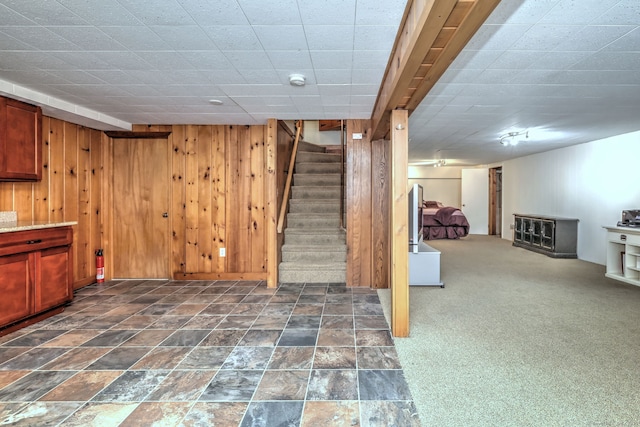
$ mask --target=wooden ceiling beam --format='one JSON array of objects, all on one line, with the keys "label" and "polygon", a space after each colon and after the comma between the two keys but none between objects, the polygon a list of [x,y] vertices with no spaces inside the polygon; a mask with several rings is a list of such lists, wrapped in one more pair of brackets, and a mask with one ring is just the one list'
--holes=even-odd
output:
[{"label": "wooden ceiling beam", "polygon": [[501,0],[476,0],[455,32],[449,40],[423,80],[412,95],[412,99],[407,103],[406,108],[411,112],[417,108],[427,94],[433,87],[437,81],[448,68],[469,41],[485,21]]},{"label": "wooden ceiling beam", "polygon": [[399,100],[404,96],[409,85],[451,13],[458,0],[410,0],[405,11],[394,45],[373,111],[371,121],[373,132],[373,139],[382,139],[389,133],[390,111],[396,109]]},{"label": "wooden ceiling beam", "polygon": [[[408,109],[410,114],[419,104],[440,77],[501,0],[409,0],[394,45],[371,117],[372,131],[372,139],[383,139],[389,135],[390,111],[400,108]],[[425,74],[424,65],[429,66]]]}]

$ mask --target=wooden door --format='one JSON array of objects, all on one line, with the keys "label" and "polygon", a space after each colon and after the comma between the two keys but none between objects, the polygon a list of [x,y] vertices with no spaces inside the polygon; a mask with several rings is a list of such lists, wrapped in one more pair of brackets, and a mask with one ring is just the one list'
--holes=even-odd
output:
[{"label": "wooden door", "polygon": [[488,168],[476,168],[474,169],[462,169],[462,184],[461,189],[462,211],[467,218],[470,225],[469,234],[477,234],[488,235],[489,213],[489,177]]},{"label": "wooden door", "polygon": [[168,216],[169,204],[168,139],[113,139],[113,222],[112,226],[113,234],[112,256],[113,260],[113,278],[142,278],[157,279],[170,278],[169,263],[170,257],[169,246],[170,220]]}]

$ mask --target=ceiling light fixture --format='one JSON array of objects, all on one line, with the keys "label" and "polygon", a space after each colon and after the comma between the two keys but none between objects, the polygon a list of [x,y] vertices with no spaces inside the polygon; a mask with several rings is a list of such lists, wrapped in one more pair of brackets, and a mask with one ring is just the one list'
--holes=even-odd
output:
[{"label": "ceiling light fixture", "polygon": [[446,160],[441,160],[443,159],[439,160],[433,164],[433,167],[438,167],[445,166],[446,164]]},{"label": "ceiling light fixture", "polygon": [[524,131],[515,131],[509,132],[503,135],[499,138],[500,143],[505,146],[515,146],[520,142],[525,140],[529,138],[529,134],[528,129]]},{"label": "ceiling light fixture", "polygon": [[292,86],[304,86],[305,84],[306,79],[304,75],[302,74],[290,74],[289,77],[289,81]]},{"label": "ceiling light fixture", "polygon": [[222,105],[223,103],[224,102],[218,99],[210,99],[209,102],[210,104],[215,105]]}]

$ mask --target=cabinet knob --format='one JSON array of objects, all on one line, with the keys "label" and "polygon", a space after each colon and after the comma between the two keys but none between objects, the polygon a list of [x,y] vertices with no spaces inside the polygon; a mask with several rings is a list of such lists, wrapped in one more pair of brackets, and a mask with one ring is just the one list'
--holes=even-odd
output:
[{"label": "cabinet knob", "polygon": [[620,239],[621,241],[625,241],[627,240],[627,236],[623,234],[620,235]]},{"label": "cabinet knob", "polygon": [[168,216],[168,212],[164,212],[162,215],[163,218],[168,218],[169,214]]},{"label": "cabinet knob", "polygon": [[29,240],[25,243],[28,244],[37,244],[42,242],[42,240],[41,239],[38,239],[34,240]]}]

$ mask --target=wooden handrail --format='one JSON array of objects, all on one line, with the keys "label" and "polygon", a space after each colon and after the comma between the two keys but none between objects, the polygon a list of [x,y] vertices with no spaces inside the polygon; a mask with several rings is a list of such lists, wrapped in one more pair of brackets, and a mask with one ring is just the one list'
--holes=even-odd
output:
[{"label": "wooden handrail", "polygon": [[299,141],[302,129],[302,121],[298,121],[296,134],[290,160],[287,178],[285,185],[283,196],[277,227],[277,232],[278,234],[282,233],[284,224],[284,220],[286,215],[288,204],[289,195],[291,186],[293,174]]},{"label": "wooden handrail", "polygon": [[340,173],[341,181],[340,204],[340,224],[341,228],[345,229],[344,216],[344,209],[345,187],[345,171],[344,173],[345,165],[345,144],[344,146],[345,139],[344,120],[340,120],[341,144],[341,169]]}]

